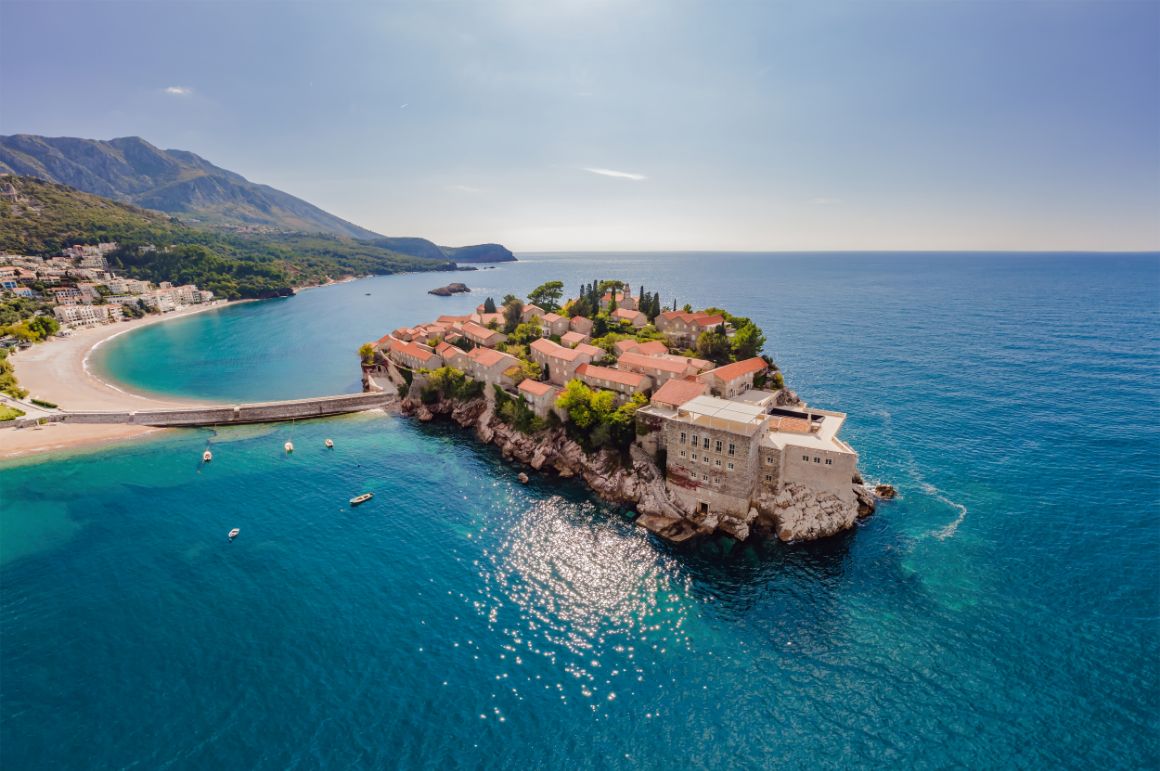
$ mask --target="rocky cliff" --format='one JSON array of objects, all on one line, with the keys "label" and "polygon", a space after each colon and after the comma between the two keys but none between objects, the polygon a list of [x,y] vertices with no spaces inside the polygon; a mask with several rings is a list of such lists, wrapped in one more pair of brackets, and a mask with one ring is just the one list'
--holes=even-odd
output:
[{"label": "rocky cliff", "polygon": [[490,399],[480,398],[468,401],[439,401],[428,405],[410,396],[401,403],[402,412],[425,422],[444,417],[473,432],[480,441],[497,445],[505,458],[516,460],[542,472],[558,474],[561,478],[581,478],[603,501],[633,507],[639,514],[636,523],[670,542],[679,543],[720,532],[742,541],[752,537],[777,537],[784,541],[815,540],[847,530],[874,511],[876,496],[862,485],[853,483],[853,502],[797,485],[788,485],[776,498],[760,501],[743,520],[714,513],[702,514],[680,509],[668,495],[663,473],[650,455],[637,445],[631,446],[628,460],[610,450],[588,454],[559,427],[531,437],[496,419]]}]

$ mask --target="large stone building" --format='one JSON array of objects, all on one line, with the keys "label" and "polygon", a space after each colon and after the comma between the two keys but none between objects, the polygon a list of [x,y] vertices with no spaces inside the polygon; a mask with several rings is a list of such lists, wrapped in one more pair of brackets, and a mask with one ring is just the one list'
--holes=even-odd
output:
[{"label": "large stone building", "polygon": [[642,441],[646,448],[665,451],[666,485],[673,499],[688,512],[717,513],[744,519],[752,508],[770,510],[778,493],[786,484],[800,484],[819,492],[829,493],[845,501],[853,501],[852,479],[856,470],[857,454],[836,436],[846,416],[842,413],[813,409],[775,407],[764,392],[751,392],[752,399],[724,399],[704,394],[685,400],[692,388],[677,386],[638,412],[638,416],[660,432],[653,447]]}]

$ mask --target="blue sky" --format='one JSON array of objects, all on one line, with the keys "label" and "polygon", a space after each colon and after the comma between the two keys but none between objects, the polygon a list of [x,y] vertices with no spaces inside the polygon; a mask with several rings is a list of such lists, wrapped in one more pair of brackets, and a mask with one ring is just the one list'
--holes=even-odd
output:
[{"label": "blue sky", "polygon": [[499,241],[517,249],[1160,249],[1160,2],[720,2],[567,0],[480,3],[67,2],[0,0],[0,132],[109,138],[137,134],[162,147],[188,149],[255,181],[268,183],[381,233],[426,236],[446,244]]}]

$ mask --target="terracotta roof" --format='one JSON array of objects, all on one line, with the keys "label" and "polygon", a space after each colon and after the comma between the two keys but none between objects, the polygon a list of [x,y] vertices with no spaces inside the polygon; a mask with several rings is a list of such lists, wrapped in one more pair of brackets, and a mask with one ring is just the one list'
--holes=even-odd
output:
[{"label": "terracotta roof", "polygon": [[580,343],[574,348],[577,352],[591,355],[595,359],[602,358],[605,352],[602,348],[588,343]]},{"label": "terracotta roof", "polygon": [[542,319],[546,322],[553,323],[557,321],[563,320],[565,318],[558,314],[552,313],[547,313],[542,316]]},{"label": "terracotta roof", "polygon": [[453,356],[462,354],[463,356],[466,353],[457,347],[446,342],[441,342],[436,348],[436,352],[446,360]]},{"label": "terracotta roof", "polygon": [[534,396],[542,396],[558,389],[548,383],[537,381],[530,379],[525,379],[519,384],[518,389]]},{"label": "terracotta roof", "polygon": [[484,339],[499,333],[495,330],[491,330],[473,322],[467,322],[463,324],[462,329],[465,334],[472,335]]},{"label": "terracotta roof", "polygon": [[639,311],[622,308],[617,308],[613,315],[618,318],[629,320],[634,320],[640,317],[644,317],[644,314]]},{"label": "terracotta roof", "polygon": [[724,323],[725,320],[723,316],[715,314],[714,315],[702,314],[694,314],[693,322],[701,327],[716,326]]},{"label": "terracotta roof", "polygon": [[621,384],[634,387],[642,387],[648,377],[640,374],[598,366],[586,363],[579,366],[576,371],[577,375]]},{"label": "terracotta roof", "polygon": [[615,351],[619,354],[623,354],[631,351],[635,351],[640,345],[638,341],[631,339],[617,341],[614,345]]},{"label": "terracotta roof", "polygon": [[394,339],[390,334],[387,334],[382,337],[376,341],[375,345],[380,347],[385,346],[389,346],[390,341]]},{"label": "terracotta roof", "polygon": [[437,322],[450,324],[469,321],[471,316],[467,315],[461,316],[445,315],[441,315],[437,318]]},{"label": "terracotta roof", "polygon": [[394,340],[391,345],[391,350],[411,356],[421,361],[429,361],[435,354],[413,343],[399,340]]},{"label": "terracotta roof", "polygon": [[524,305],[522,309],[522,314],[534,313],[542,315],[546,312],[541,308],[533,304]]},{"label": "terracotta roof", "polygon": [[621,355],[618,360],[618,365],[649,370],[650,369],[677,374],[684,374],[689,368],[688,361],[676,361],[679,357],[664,358],[647,356],[633,351]]},{"label": "terracotta roof", "polygon": [[662,385],[653,395],[651,399],[652,403],[669,405],[676,408],[698,396],[704,395],[708,390],[707,385],[701,382],[674,378]]},{"label": "terracotta roof", "polygon": [[499,324],[501,324],[505,321],[503,313],[499,312],[494,313],[480,313],[476,314],[479,318],[477,323],[478,323],[484,326],[492,322]]},{"label": "terracotta roof", "polygon": [[561,342],[568,345],[583,343],[587,337],[585,334],[579,332],[571,331],[561,335]]},{"label": "terracotta roof", "polygon": [[466,355],[482,366],[489,368],[507,359],[515,360],[515,358],[507,354],[488,348],[474,348]]},{"label": "terracotta roof", "polygon": [[633,352],[650,356],[663,355],[668,353],[668,348],[666,344],[661,341],[654,340],[642,343],[638,343],[634,349],[633,347]]},{"label": "terracotta roof", "polygon": [[586,318],[587,317],[576,315],[578,316],[574,316],[569,320],[572,322],[578,322],[590,324],[592,323],[590,319]]},{"label": "terracotta roof", "polygon": [[573,348],[565,347],[545,338],[540,338],[530,343],[529,348],[544,355],[561,359],[565,361],[573,361],[587,352],[582,349],[582,343]]},{"label": "terracotta roof", "polygon": [[768,368],[768,364],[758,356],[748,359],[736,362],[703,373],[702,377],[713,376],[723,381],[731,381],[749,374],[760,372]]}]

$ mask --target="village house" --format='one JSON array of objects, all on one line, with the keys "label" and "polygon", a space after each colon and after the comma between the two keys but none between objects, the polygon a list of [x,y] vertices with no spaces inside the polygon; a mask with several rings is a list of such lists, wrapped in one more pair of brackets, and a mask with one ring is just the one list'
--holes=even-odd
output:
[{"label": "village house", "polygon": [[692,313],[681,311],[665,311],[656,317],[654,324],[672,343],[691,347],[702,333],[725,323],[724,317],[718,314]]},{"label": "village house", "polygon": [[520,372],[520,363],[517,358],[508,354],[488,348],[474,348],[466,354],[465,372],[475,380],[491,385],[497,385],[508,388],[514,388],[516,378]]},{"label": "village house", "polygon": [[708,386],[700,381],[684,379],[670,379],[657,389],[653,394],[650,400],[651,404],[675,410],[690,400],[708,393]]},{"label": "village house", "polygon": [[530,379],[526,379],[519,383],[518,390],[520,395],[529,405],[536,416],[545,420],[555,407],[557,398],[562,391],[559,387],[549,384]]},{"label": "village house", "polygon": [[583,316],[573,316],[569,322],[569,330],[577,332],[586,336],[590,336],[593,329],[593,321]]},{"label": "village house", "polygon": [[754,357],[710,370],[701,374],[698,378],[708,385],[713,395],[728,399],[739,395],[753,388],[756,376],[766,371],[769,366],[765,360],[759,357]]},{"label": "village house", "polygon": [[591,340],[590,336],[578,332],[570,331],[561,336],[561,343],[568,347],[574,347],[580,344],[589,342]]},{"label": "village house", "polygon": [[569,331],[569,319],[554,313],[546,313],[541,318],[541,332],[545,337],[554,336],[561,336]]},{"label": "village house", "polygon": [[532,304],[524,305],[521,314],[521,322],[528,322],[535,318],[541,318],[546,315],[546,311],[538,306]]},{"label": "village house", "polygon": [[593,353],[589,350],[581,350],[582,346],[590,349],[595,347],[581,344],[574,348],[565,347],[544,338],[540,338],[532,342],[529,346],[530,359],[534,362],[548,368],[548,379],[552,382],[562,386],[575,377],[576,370],[580,366],[593,361]]},{"label": "village house", "polygon": [[583,364],[575,369],[576,378],[590,387],[609,390],[630,396],[634,394],[647,392],[652,388],[653,382],[649,376],[590,364]]},{"label": "village house", "polygon": [[590,356],[593,363],[603,360],[606,354],[602,348],[588,343],[582,343],[575,346],[575,350],[583,354]]},{"label": "village house", "polygon": [[460,331],[464,337],[475,345],[489,348],[493,348],[506,341],[506,336],[498,331],[489,329],[471,321],[462,324]]},{"label": "village house", "polygon": [[435,351],[443,360],[445,365],[462,370],[465,368],[467,355],[465,351],[447,342],[441,342],[436,346]]},{"label": "village house", "polygon": [[53,308],[55,318],[62,324],[81,325],[86,325],[119,321],[122,316],[121,305],[94,305],[72,304],[70,305],[59,305]]},{"label": "village house", "polygon": [[648,321],[647,316],[641,312],[620,307],[612,313],[611,317],[616,321],[629,324],[635,328],[640,329],[647,325]]},{"label": "village house", "polygon": [[699,373],[694,360],[685,357],[675,356],[648,356],[633,352],[628,352],[620,356],[617,361],[618,368],[627,371],[647,375],[653,379],[656,384],[660,385],[673,378],[683,378],[695,376]]},{"label": "village house", "polygon": [[468,320],[484,327],[489,327],[493,325],[499,327],[503,327],[505,320],[503,312],[487,313],[477,312],[470,316]]},{"label": "village house", "polygon": [[401,340],[393,339],[388,341],[389,345],[389,357],[398,365],[413,370],[425,369],[432,370],[443,366],[443,359],[427,346]]}]

